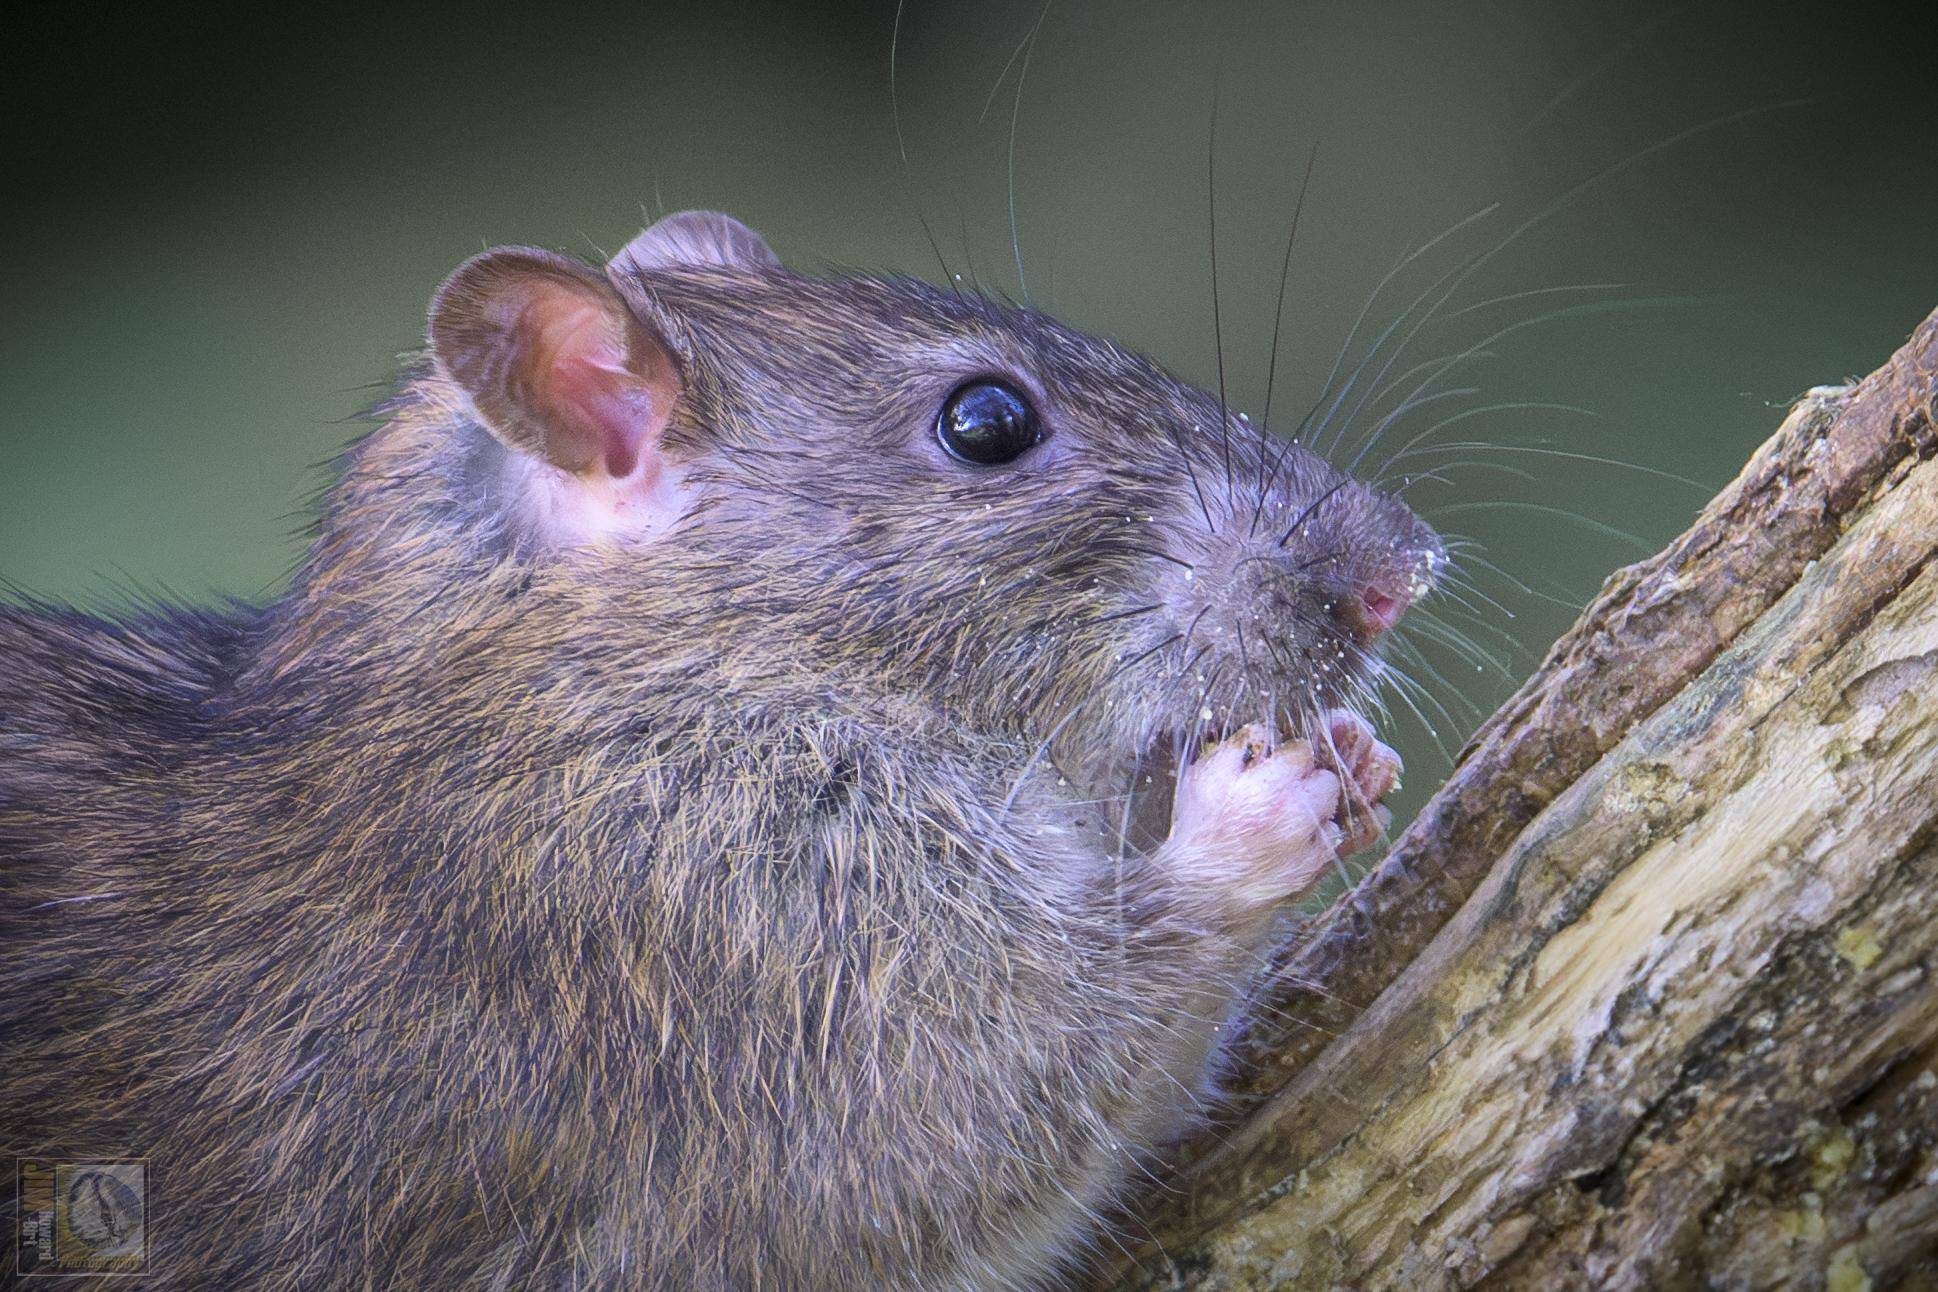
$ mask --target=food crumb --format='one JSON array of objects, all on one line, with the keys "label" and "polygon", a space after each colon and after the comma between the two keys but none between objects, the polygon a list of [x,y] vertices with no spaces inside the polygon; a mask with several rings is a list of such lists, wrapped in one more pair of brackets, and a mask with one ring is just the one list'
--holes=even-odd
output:
[{"label": "food crumb", "polygon": [[1836,953],[1860,972],[1868,969],[1883,954],[1883,947],[1877,939],[1873,930],[1867,926],[1853,926],[1839,932],[1835,945]]},{"label": "food crumb", "polygon": [[1856,1145],[1849,1135],[1839,1130],[1814,1145],[1811,1168],[1812,1182],[1817,1188],[1823,1188],[1833,1183],[1845,1174],[1856,1152]]},{"label": "food crumb", "polygon": [[1826,1273],[1825,1292],[1870,1292],[1872,1281],[1857,1257],[1853,1247],[1848,1245],[1841,1248],[1834,1254]]}]

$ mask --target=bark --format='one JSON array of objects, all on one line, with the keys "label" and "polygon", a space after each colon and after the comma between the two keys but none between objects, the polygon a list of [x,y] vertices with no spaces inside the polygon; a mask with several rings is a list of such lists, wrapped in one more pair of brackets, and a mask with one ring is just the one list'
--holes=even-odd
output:
[{"label": "bark", "polygon": [[1938,560],[1938,313],[1884,367],[1854,386],[1813,390],[1688,531],[1656,557],[1617,572],[1531,679],[1469,742],[1451,779],[1319,936],[1287,958],[1270,998],[1277,1024],[1243,1039],[1243,1077],[1232,1122],[1194,1146],[1139,1214],[1146,1236],[1109,1274],[1121,1288],[1938,1288]]}]

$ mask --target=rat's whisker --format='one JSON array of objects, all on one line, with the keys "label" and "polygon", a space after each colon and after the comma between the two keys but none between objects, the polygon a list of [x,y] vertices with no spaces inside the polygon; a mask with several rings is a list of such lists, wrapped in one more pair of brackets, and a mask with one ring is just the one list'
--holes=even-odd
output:
[{"label": "rat's whisker", "polygon": [[1543,296],[1585,292],[1594,292],[1631,289],[1635,284],[1618,282],[1567,284],[1522,290],[1498,295],[1440,314],[1437,319],[1441,324],[1500,305]]},{"label": "rat's whisker", "polygon": [[[1658,308],[1665,305],[1691,303],[1692,298],[1676,297],[1659,297],[1644,299],[1590,303],[1561,307],[1508,325],[1464,350],[1442,361],[1431,374],[1420,382],[1410,394],[1410,398],[1430,389],[1440,378],[1502,339],[1519,331],[1563,319],[1578,318],[1636,308]],[[1403,383],[1404,378],[1396,380],[1376,394],[1375,403],[1387,397]],[[1369,442],[1360,447],[1349,469],[1355,469],[1359,461],[1374,445]]]},{"label": "rat's whisker", "polygon": [[1648,541],[1635,534],[1567,509],[1519,500],[1503,500],[1497,499],[1449,504],[1441,507],[1428,515],[1448,515],[1490,510],[1524,510],[1566,519],[1596,532],[1622,541],[1646,555],[1654,553],[1659,545]]},{"label": "rat's whisker", "polygon": [[1192,562],[1155,548],[1150,548],[1133,544],[1126,544],[1122,546],[1124,551],[1166,561],[1188,571],[1195,572],[1196,567]]},{"label": "rat's whisker", "polygon": [[[1462,623],[1496,638],[1510,655],[1525,649],[1516,636],[1485,615],[1461,593],[1470,593],[1481,599],[1491,601],[1486,595],[1470,587],[1449,589],[1444,585],[1437,585],[1432,603],[1417,605],[1410,610],[1408,624],[1416,614],[1423,620],[1452,624],[1451,615],[1460,614]],[[1514,617],[1503,609],[1499,613],[1508,618]]]},{"label": "rat's whisker", "polygon": [[1411,641],[1397,640],[1392,643],[1392,648],[1402,653],[1411,665],[1425,674],[1447,698],[1443,703],[1431,689],[1427,693],[1434,698],[1435,707],[1456,727],[1464,727],[1463,723],[1456,722],[1445,704],[1455,704],[1466,710],[1470,721],[1478,721],[1486,713],[1460,689],[1454,686],[1432,666],[1431,660]]},{"label": "rat's whisker", "polygon": [[[1376,407],[1384,391],[1380,385],[1394,364],[1402,358],[1410,342],[1431,319],[1435,308],[1447,299],[1444,295],[1428,303],[1434,292],[1456,277],[1463,265],[1474,263],[1471,257],[1467,262],[1457,262],[1431,283],[1396,316],[1377,340],[1376,346],[1383,346],[1395,331],[1412,319],[1412,323],[1396,346],[1386,354],[1353,407],[1344,417],[1338,417],[1340,406],[1366,371],[1368,364],[1380,354],[1377,347],[1364,356],[1314,431],[1314,444],[1330,430],[1333,436],[1327,456],[1335,459],[1346,433],[1370,402]],[[1424,303],[1426,309],[1414,318]]]},{"label": "rat's whisker", "polygon": [[1277,541],[1276,547],[1284,548],[1288,542],[1314,515],[1322,505],[1353,482],[1349,479],[1342,479],[1320,495],[1303,509]]},{"label": "rat's whisker", "polygon": [[1217,241],[1216,143],[1219,94],[1219,73],[1214,71],[1207,156],[1207,215],[1209,240],[1210,282],[1219,405],[1219,424],[1228,506],[1234,483],[1231,454],[1229,415],[1222,337],[1222,312],[1220,307]]},{"label": "rat's whisker", "polygon": [[1441,571],[1441,585],[1447,587],[1464,587],[1507,618],[1516,618],[1513,612],[1482,589],[1468,566],[1487,571],[1522,594],[1548,601],[1574,612],[1580,611],[1582,600],[1570,596],[1567,589],[1557,588],[1557,594],[1543,593],[1485,556],[1486,546],[1472,537],[1449,531],[1442,531],[1443,548],[1449,555],[1449,564]]},{"label": "rat's whisker", "polygon": [[1393,496],[1404,498],[1413,485],[1423,481],[1430,481],[1451,486],[1450,473],[1469,471],[1485,471],[1536,484],[1541,483],[1540,477],[1529,471],[1503,463],[1478,460],[1460,460],[1441,464],[1434,470],[1415,473],[1402,484],[1387,490]]},{"label": "rat's whisker", "polygon": [[1440,736],[1438,729],[1420,708],[1414,697],[1415,693],[1441,711],[1443,718],[1452,729],[1460,727],[1420,684],[1404,671],[1389,663],[1381,676],[1394,682],[1392,692],[1413,714],[1445,762],[1452,764],[1453,755]]},{"label": "rat's whisker", "polygon": [[1123,620],[1158,611],[1167,608],[1161,603],[1153,603],[1100,616],[1093,617],[1087,621],[1091,626]]},{"label": "rat's whisker", "polygon": [[[1615,458],[1533,445],[1461,441],[1425,446],[1415,450],[1407,456],[1420,457],[1442,452],[1463,451],[1501,453],[1523,453],[1609,466],[1648,475],[1675,483],[1699,492],[1706,498],[1713,492],[1711,487],[1685,476],[1658,468]],[[1547,404],[1534,406],[1597,415],[1589,411],[1571,406]]]},{"label": "rat's whisker", "polygon": [[1277,363],[1280,352],[1280,339],[1291,258],[1309,182],[1316,159],[1318,144],[1316,139],[1308,154],[1307,162],[1298,187],[1294,210],[1282,260],[1274,318],[1265,397],[1260,426],[1261,430],[1270,432]]},{"label": "rat's whisker", "polygon": [[[1594,188],[1656,154],[1706,133],[1770,112],[1805,105],[1808,99],[1796,98],[1725,114],[1679,132],[1637,151],[1582,180],[1511,230],[1492,247],[1472,259],[1454,276],[1444,292],[1420,320],[1423,325],[1476,272],[1529,231],[1569,208]],[[1404,340],[1394,354],[1404,351],[1406,344]],[[1408,340],[1419,331],[1417,326],[1408,335]]]},{"label": "rat's whisker", "polygon": [[[1331,369],[1321,387],[1320,397],[1300,420],[1293,438],[1303,439],[1327,393],[1332,390],[1340,369],[1371,309],[1385,289],[1404,269],[1443,241],[1471,224],[1488,216],[1499,209],[1499,203],[1492,203],[1457,221],[1401,257],[1374,287],[1349,330]],[[1344,398],[1358,374],[1401,320],[1396,318],[1385,330],[1361,360],[1353,376],[1334,402],[1334,408]],[[1311,442],[1316,452],[1317,436]]]},{"label": "rat's whisker", "polygon": [[1396,465],[1411,458],[1447,451],[1460,447],[1493,449],[1499,447],[1485,441],[1452,442],[1435,445],[1423,445],[1425,441],[1444,428],[1469,417],[1502,412],[1561,412],[1592,418],[1601,416],[1597,412],[1580,406],[1546,401],[1503,401],[1464,410],[1435,423],[1416,435],[1387,458],[1373,474],[1374,479],[1385,479]]},{"label": "rat's whisker", "polygon": [[1015,164],[1017,131],[1024,86],[1039,34],[1054,0],[1046,0],[1023,45],[1023,61],[1018,73],[1012,106],[1007,155],[1007,181],[1009,222],[1012,246],[1020,293],[1024,304],[1028,305],[1030,299],[1021,251],[1016,199]]},{"label": "rat's whisker", "polygon": [[[1421,408],[1441,400],[1463,398],[1478,394],[1481,388],[1471,386],[1415,395],[1399,404],[1383,416],[1373,429],[1370,443],[1375,441],[1390,427]],[[1356,455],[1353,462],[1347,469],[1349,473],[1356,472],[1361,455]],[[1469,409],[1460,414],[1453,414],[1452,418],[1474,414],[1476,410]]]},{"label": "rat's whisker", "polygon": [[1164,425],[1167,437],[1173,445],[1184,468],[1209,533],[1215,534],[1217,530],[1189,453],[1174,426],[1167,421]]},{"label": "rat's whisker", "polygon": [[[1517,684],[1521,679],[1506,667],[1505,658],[1485,647],[1469,634],[1445,620],[1422,615],[1418,621],[1408,625],[1407,631],[1433,642],[1452,653],[1462,662],[1493,669],[1502,680],[1510,685]],[[1511,650],[1514,644],[1510,638],[1507,644]],[[1395,638],[1403,642],[1407,638]]]}]

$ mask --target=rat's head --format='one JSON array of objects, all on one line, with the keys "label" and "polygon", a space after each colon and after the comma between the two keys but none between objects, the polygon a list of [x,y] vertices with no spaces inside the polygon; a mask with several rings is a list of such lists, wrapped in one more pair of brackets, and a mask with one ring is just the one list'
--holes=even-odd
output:
[{"label": "rat's head", "polygon": [[1376,677],[1378,640],[1440,569],[1440,542],[1403,504],[1360,485],[1294,444],[1264,437],[1210,396],[1134,356],[1037,315],[915,282],[794,276],[753,232],[722,216],[691,212],[656,223],[601,271],[525,248],[487,252],[458,269],[434,302],[430,333],[441,372],[462,389],[496,456],[472,477],[495,496],[526,559],[564,563],[610,608],[602,635],[639,631],[617,647],[641,659],[670,654],[705,670],[722,701],[821,678],[824,689],[917,700],[986,731],[1039,739],[1055,733],[1110,762],[1229,723],[1263,720],[1302,729],[1320,707],[1363,704]]}]

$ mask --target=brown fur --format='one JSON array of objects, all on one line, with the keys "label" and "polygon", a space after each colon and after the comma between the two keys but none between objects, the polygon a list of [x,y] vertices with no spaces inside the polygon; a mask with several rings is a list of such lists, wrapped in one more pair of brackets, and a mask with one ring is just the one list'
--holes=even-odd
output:
[{"label": "brown fur", "polygon": [[[1199,1103],[1218,1024],[1240,998],[1256,932],[1197,891],[1182,891],[1121,835],[1129,787],[1205,727],[1261,718],[1292,725],[1363,693],[1375,664],[1336,610],[1365,578],[1436,561],[1435,541],[1399,504],[1346,484],[1280,546],[1292,518],[1340,483],[1332,469],[1257,432],[1140,359],[1039,317],[913,283],[675,267],[632,277],[623,290],[680,352],[687,392],[666,441],[705,498],[669,537],[641,546],[548,547],[523,501],[534,465],[482,431],[446,376],[418,371],[347,460],[289,595],[262,611],[154,614],[116,625],[41,606],[0,612],[0,1150],[149,1159],[152,1287],[948,1288],[1033,1286],[1100,1238],[1094,1216]],[[1050,435],[1015,466],[977,470],[937,459],[927,428],[952,385],[979,372],[1011,375],[1039,403]]]}]

